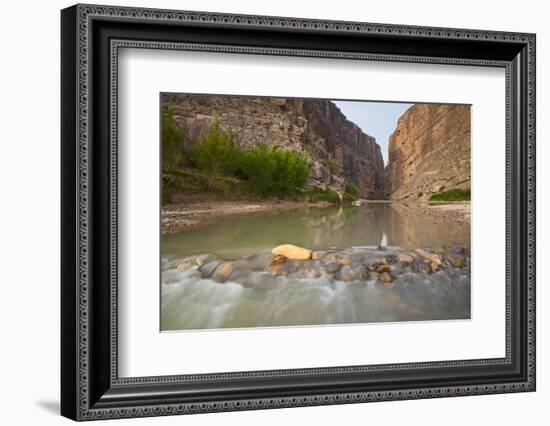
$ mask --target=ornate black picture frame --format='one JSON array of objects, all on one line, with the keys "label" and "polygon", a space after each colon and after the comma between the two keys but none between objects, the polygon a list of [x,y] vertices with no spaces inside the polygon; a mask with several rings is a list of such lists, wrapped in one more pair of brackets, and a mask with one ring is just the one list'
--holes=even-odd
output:
[{"label": "ornate black picture frame", "polygon": [[[76,5],[61,12],[62,88],[61,150],[62,170],[62,268],[61,301],[62,339],[61,414],[75,420],[84,420],[240,410],[529,391],[535,391],[535,34],[314,20],[85,5]],[[506,354],[505,358],[420,363],[346,366],[327,366],[323,368],[173,376],[122,378],[118,377],[117,336],[117,51],[122,47],[189,50],[350,59],[500,67],[506,70],[506,243]]]}]

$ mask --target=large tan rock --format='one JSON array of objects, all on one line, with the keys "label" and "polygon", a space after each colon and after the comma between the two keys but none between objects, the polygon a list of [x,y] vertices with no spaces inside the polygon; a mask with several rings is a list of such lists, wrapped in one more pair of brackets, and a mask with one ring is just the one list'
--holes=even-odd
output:
[{"label": "large tan rock", "polygon": [[285,256],[287,258],[291,259],[302,260],[311,259],[312,255],[312,251],[308,249],[294,245],[290,244],[284,244],[276,247],[272,249],[272,254]]}]

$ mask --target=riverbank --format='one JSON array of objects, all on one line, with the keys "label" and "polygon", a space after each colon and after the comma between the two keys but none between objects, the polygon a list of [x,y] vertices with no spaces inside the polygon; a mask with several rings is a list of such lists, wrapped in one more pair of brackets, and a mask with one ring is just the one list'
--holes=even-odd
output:
[{"label": "riverbank", "polygon": [[471,217],[471,206],[469,201],[448,201],[422,202],[414,203],[398,201],[384,200],[360,200],[360,204],[390,204],[403,213],[406,213],[407,210],[414,210],[435,218],[436,219],[450,220],[469,225]]},{"label": "riverbank", "polygon": [[469,223],[471,218],[471,209],[470,202],[431,202],[427,208],[428,214],[439,215],[445,215],[449,216],[453,219],[463,223]]},{"label": "riverbank", "polygon": [[323,201],[313,203],[305,201],[301,201],[270,199],[252,199],[230,200],[212,198],[210,199],[191,199],[186,202],[180,202],[168,205],[163,207],[161,212],[162,234],[170,234],[179,232],[186,229],[202,225],[222,216],[244,214],[265,211],[317,208],[328,207],[331,203]]}]

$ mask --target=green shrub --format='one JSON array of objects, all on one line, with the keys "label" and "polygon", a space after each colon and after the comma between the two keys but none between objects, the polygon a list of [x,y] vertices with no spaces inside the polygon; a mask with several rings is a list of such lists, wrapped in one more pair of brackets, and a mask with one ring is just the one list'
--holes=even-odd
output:
[{"label": "green shrub", "polygon": [[249,195],[250,191],[246,182],[231,176],[216,175],[211,173],[203,172],[193,168],[181,168],[169,174],[164,172],[162,175],[162,199],[163,205],[170,202],[173,202],[172,195],[178,192],[188,194],[205,193],[226,196],[233,198]]},{"label": "green shrub", "polygon": [[180,127],[175,124],[174,119],[175,111],[174,107],[167,107],[162,114],[161,132],[162,156],[162,169],[166,171],[172,171],[182,164],[185,156],[186,133],[186,129]]},{"label": "green shrub", "polygon": [[418,199],[419,198],[423,196],[424,195],[423,192],[419,191],[417,194]]},{"label": "green shrub", "polygon": [[471,193],[470,189],[463,189],[455,188],[449,190],[432,195],[429,199],[429,201],[470,201],[471,197]]},{"label": "green shrub", "polygon": [[345,187],[345,195],[347,195],[353,200],[351,201],[359,199],[360,195],[360,191],[359,187],[355,184],[351,182],[346,182]]},{"label": "green shrub", "polygon": [[348,204],[353,202],[357,200],[358,198],[351,195],[347,193],[344,193],[342,196],[342,200],[344,203],[348,203]]},{"label": "green shrub", "polygon": [[[198,173],[202,173],[201,177],[197,183],[205,190],[214,190],[227,184],[224,178],[234,179],[238,178],[248,187],[248,191],[263,197],[270,196],[284,197],[297,194],[303,189],[309,176],[309,164],[298,152],[272,147],[268,147],[264,143],[250,149],[238,147],[231,132],[222,130],[217,119],[206,135],[200,137],[193,147],[191,155],[192,163]],[[206,179],[205,175],[210,175],[213,179]],[[180,168],[178,172],[183,172],[184,168]],[[207,187],[211,184],[212,188]],[[206,183],[210,184],[204,187]]]},{"label": "green shrub", "polygon": [[204,192],[237,196],[241,195],[247,192],[246,182],[231,176],[218,175],[189,168],[182,168],[174,173],[174,187],[183,192],[188,193],[204,193]]},{"label": "green shrub", "polygon": [[175,182],[174,178],[171,174],[163,173],[162,174],[162,203],[163,205],[170,202],[171,201],[171,197],[174,187],[174,182]]},{"label": "green shrub", "polygon": [[306,195],[309,201],[313,203],[323,201],[327,201],[333,203],[340,203],[340,198],[339,194],[335,191],[329,188],[318,187],[314,187],[306,192]]},{"label": "green shrub", "polygon": [[192,160],[195,167],[201,170],[216,174],[227,175],[233,174],[237,171],[239,158],[239,149],[234,142],[232,133],[224,131],[220,128],[219,121],[216,120],[206,136],[202,137],[193,148],[192,153]]},{"label": "green shrub", "polygon": [[252,191],[261,196],[277,196],[282,197],[290,195],[297,192],[303,188],[309,176],[309,163],[297,153],[293,151],[283,150],[277,147],[268,147],[264,144],[260,144],[256,148],[241,150],[239,157],[239,163],[238,174],[242,176],[247,182]]}]

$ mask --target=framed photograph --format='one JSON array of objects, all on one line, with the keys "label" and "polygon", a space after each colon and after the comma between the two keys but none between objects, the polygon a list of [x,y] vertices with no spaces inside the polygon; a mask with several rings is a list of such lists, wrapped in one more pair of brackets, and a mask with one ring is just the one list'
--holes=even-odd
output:
[{"label": "framed photograph", "polygon": [[535,391],[535,34],[85,5],[76,5],[61,11],[62,89],[62,307],[61,413],[74,420],[84,420]]}]

